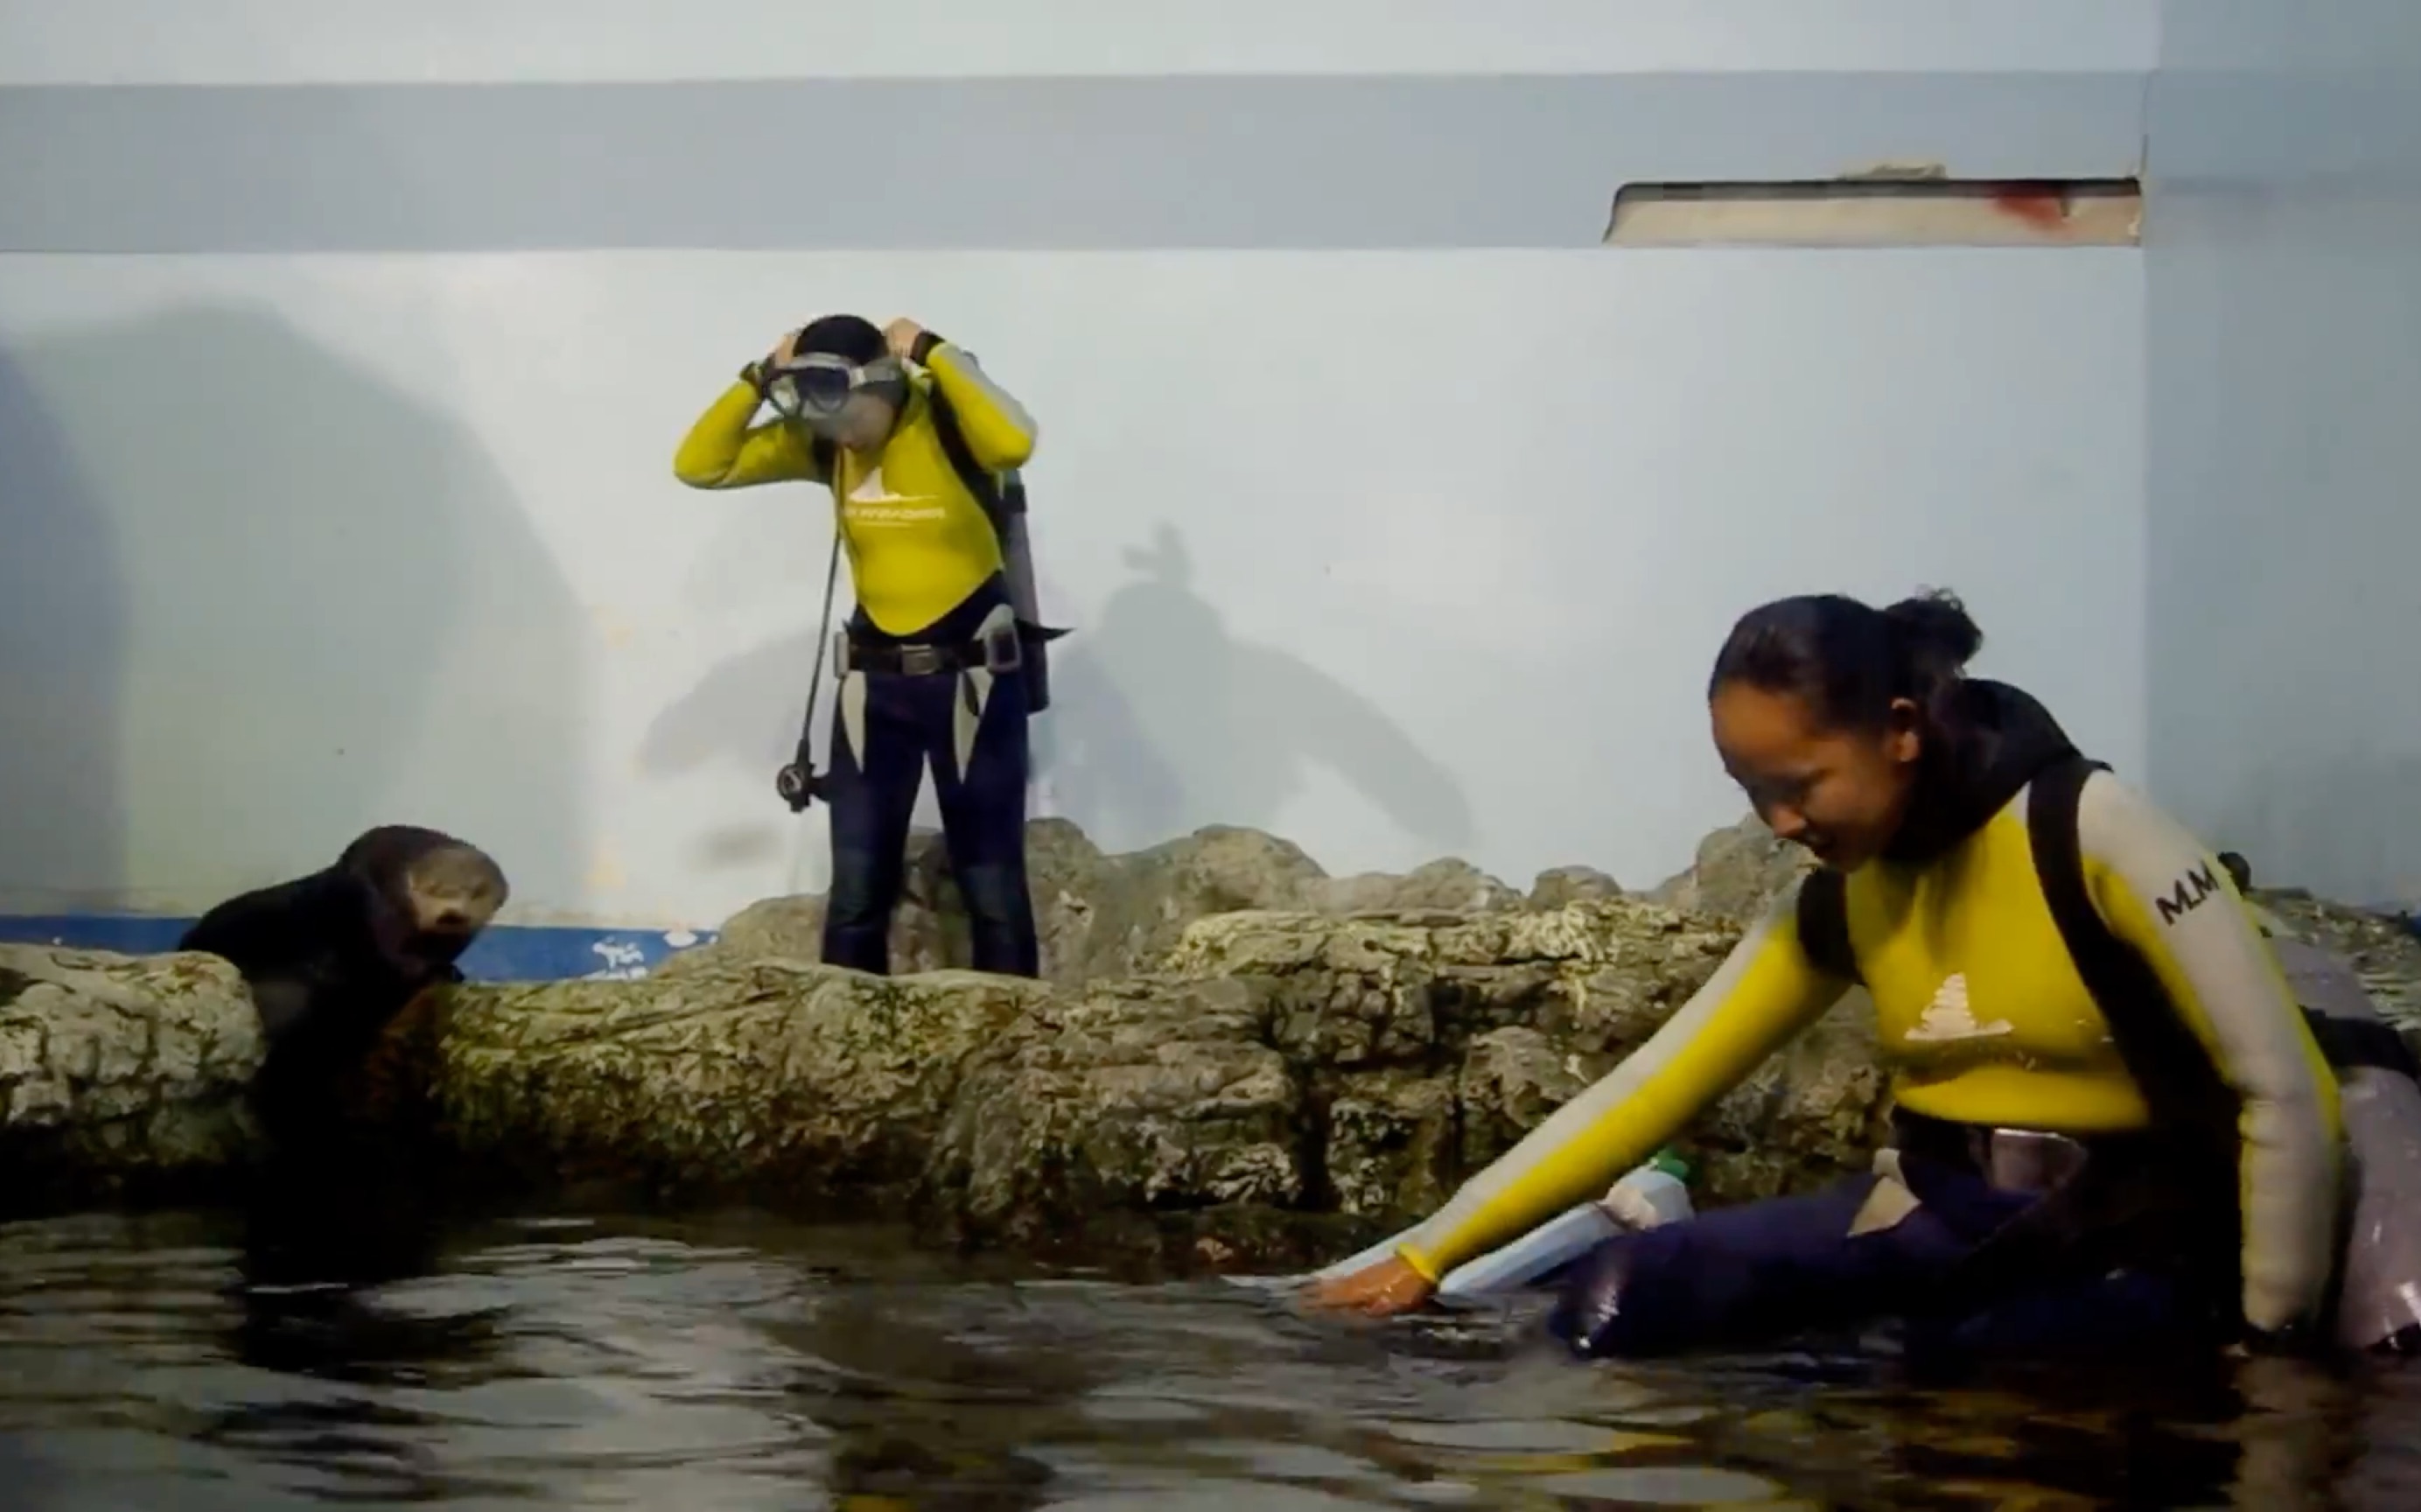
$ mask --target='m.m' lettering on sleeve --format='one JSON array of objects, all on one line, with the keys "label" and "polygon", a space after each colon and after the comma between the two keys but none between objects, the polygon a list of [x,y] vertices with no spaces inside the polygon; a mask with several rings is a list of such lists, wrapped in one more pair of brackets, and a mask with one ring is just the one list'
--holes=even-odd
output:
[{"label": "'m.m' lettering on sleeve", "polygon": [[2220,889],[2221,884],[2210,864],[2203,862],[2195,865],[2180,876],[2154,900],[2157,912],[2163,925],[2173,925]]}]

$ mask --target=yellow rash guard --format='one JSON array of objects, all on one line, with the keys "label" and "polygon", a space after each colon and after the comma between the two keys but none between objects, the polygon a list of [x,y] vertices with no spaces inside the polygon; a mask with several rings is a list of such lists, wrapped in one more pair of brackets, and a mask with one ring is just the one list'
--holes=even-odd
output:
[{"label": "yellow rash guard", "polygon": [[995,472],[1023,467],[1032,455],[1038,431],[1030,416],[962,351],[945,341],[932,349],[896,426],[877,459],[841,451],[836,479],[818,467],[807,426],[784,418],[752,426],[760,399],[747,382],[734,383],[696,421],[678,450],[675,475],[693,489],[725,490],[791,481],[823,482],[834,488],[856,599],[876,627],[892,635],[910,635],[940,620],[1002,569],[1001,545],[980,505],[959,479],[941,444],[930,409],[933,388],[948,402],[976,464]]},{"label": "yellow rash guard", "polygon": [[[2064,946],[2036,877],[2023,789],[1972,834],[1924,863],[1874,862],[1851,876],[1845,896],[1852,946],[1875,1004],[1879,1041],[1898,1101],[1913,1112],[1970,1125],[2033,1128],[2079,1135],[2143,1128],[2148,1109]],[[2095,772],[2083,789],[2077,822],[2089,891],[2104,924],[2148,961],[2241,1103],[2243,1314],[2255,1327],[2273,1329],[2315,1313],[2333,1270],[2340,1139],[2335,1081],[2251,913],[2214,860],[2178,824],[2106,772]],[[1714,977],[1629,1058],[1468,1183],[1398,1248],[1404,1259],[1431,1280],[1590,1196],[1649,1155],[1839,998],[1847,987],[1811,964],[1797,937],[1795,889],[1750,930]]]}]

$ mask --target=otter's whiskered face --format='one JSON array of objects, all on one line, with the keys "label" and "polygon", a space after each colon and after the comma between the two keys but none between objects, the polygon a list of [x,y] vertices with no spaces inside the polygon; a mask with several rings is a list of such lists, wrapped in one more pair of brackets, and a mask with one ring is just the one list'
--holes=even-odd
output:
[{"label": "otter's whiskered face", "polygon": [[369,830],[349,846],[339,862],[374,894],[373,930],[380,951],[399,965],[449,966],[492,921],[510,894],[502,867],[476,846],[440,832],[414,826],[393,825]]},{"label": "otter's whiskered face", "polygon": [[495,862],[475,848],[458,845],[432,852],[417,860],[406,873],[405,891],[414,937],[408,947],[418,958],[450,963],[489,926],[508,896],[509,887]]}]

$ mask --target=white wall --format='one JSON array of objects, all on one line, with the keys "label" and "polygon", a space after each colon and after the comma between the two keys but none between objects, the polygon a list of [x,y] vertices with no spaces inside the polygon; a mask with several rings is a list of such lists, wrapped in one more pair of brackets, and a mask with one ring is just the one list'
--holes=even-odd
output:
[{"label": "white wall", "polygon": [[[1964,591],[1992,638],[1986,667],[2037,686],[2097,749],[2138,761],[2140,286],[2126,252],[860,257],[679,255],[11,260],[0,289],[8,456],[35,459],[20,559],[77,588],[39,614],[4,600],[12,678],[58,701],[7,756],[12,792],[97,782],[85,820],[11,804],[0,862],[17,907],[123,876],[133,902],[185,906],[381,818],[456,826],[499,850],[536,917],[704,924],[790,882],[821,842],[770,794],[803,691],[828,514],[807,490],[700,495],[670,479],[669,454],[695,411],[789,320],[822,306],[912,312],[968,343],[1041,417],[1032,483],[1049,606],[1081,632],[1060,646],[1056,709],[1040,723],[1054,803],[1119,847],[1224,820],[1285,832],[1335,868],[1399,867],[1454,850],[1511,877],[1572,861],[1650,881],[1736,808],[1702,732],[1702,677],[1728,620],[1762,597],[1816,586],[1882,596],[1942,582]],[[1455,329],[1501,334],[1498,346],[1440,345],[1428,322],[1450,311]],[[83,852],[119,800],[122,855]]]},{"label": "white wall", "polygon": [[2185,0],[2166,7],[2163,67],[2152,90],[2147,252],[2150,289],[2150,741],[2156,790],[2215,843],[2242,848],[2263,876],[2350,898],[2421,900],[2421,693],[2414,674],[2421,622],[2413,568],[2421,551],[2421,11],[2405,0],[2344,0],[2322,7],[2246,0]]},{"label": "white wall", "polygon": [[[1613,252],[1596,246],[1615,189],[1638,177],[1768,177],[1937,159],[1972,173],[2117,173],[2134,161],[2153,5],[2090,3],[1525,0],[1476,10],[1439,0],[1143,9],[1074,0],[1021,8],[1013,31],[964,10],[736,0],[691,15],[630,0],[443,6],[0,0],[0,138],[46,144],[0,160],[0,474],[13,535],[0,578],[0,910],[182,909],[319,861],[364,823],[406,818],[460,829],[506,860],[523,921],[701,926],[762,895],[821,881],[820,816],[793,821],[770,792],[803,694],[828,515],[805,490],[709,497],[671,481],[670,452],[697,409],[783,327],[830,308],[912,313],[976,350],[1042,418],[1033,487],[1048,606],[1080,633],[1060,646],[1038,799],[1119,848],[1224,821],[1287,833],[1336,870],[1403,866],[1451,850],[1514,880],[1570,861],[1651,882],[1740,808],[1706,745],[1701,678],[1728,621],[1775,593],[1957,586],[1991,636],[1982,668],[2034,685],[2095,749],[2132,768],[2141,756],[2143,279],[2131,250]],[[860,165],[840,203],[816,175]]]}]

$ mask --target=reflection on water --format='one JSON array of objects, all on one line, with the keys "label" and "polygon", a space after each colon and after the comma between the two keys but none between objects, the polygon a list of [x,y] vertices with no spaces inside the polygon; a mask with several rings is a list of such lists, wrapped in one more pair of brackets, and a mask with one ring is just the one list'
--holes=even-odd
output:
[{"label": "reflection on water", "polygon": [[1976,1508],[2421,1506],[2421,1377],[2342,1380],[2268,1361],[2216,1374],[1998,1381],[1919,1390],[1878,1364],[1807,1354],[1626,1369],[1568,1365],[1536,1344],[1535,1318],[1352,1328],[1304,1321],[1257,1292],[1212,1282],[1148,1287],[944,1261],[879,1230],[796,1228],[742,1215],[679,1224],[555,1218],[454,1228],[435,1239],[316,1251],[256,1215],[85,1216],[0,1227],[0,1504],[16,1512],[263,1512],[304,1507],[803,1509],[1531,1507]]}]

